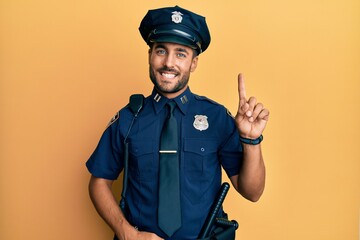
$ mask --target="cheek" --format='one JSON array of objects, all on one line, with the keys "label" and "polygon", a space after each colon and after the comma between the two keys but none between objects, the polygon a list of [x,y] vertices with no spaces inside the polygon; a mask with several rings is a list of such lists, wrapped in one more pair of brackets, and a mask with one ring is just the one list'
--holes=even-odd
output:
[{"label": "cheek", "polygon": [[188,71],[192,72],[193,70],[193,66],[192,62],[191,62],[185,61],[187,62],[182,62],[177,65],[184,71]]},{"label": "cheek", "polygon": [[152,53],[149,57],[149,64],[152,66],[158,66],[162,64],[162,60],[161,58],[156,56],[153,54]]}]

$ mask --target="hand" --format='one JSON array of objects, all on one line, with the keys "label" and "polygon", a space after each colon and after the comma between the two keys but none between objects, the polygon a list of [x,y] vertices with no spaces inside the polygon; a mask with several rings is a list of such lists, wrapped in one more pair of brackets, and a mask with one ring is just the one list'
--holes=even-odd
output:
[{"label": "hand", "polygon": [[163,240],[165,239],[161,238],[155,234],[150,232],[140,231],[139,231],[132,226],[126,222],[125,227],[124,225],[123,231],[119,232],[117,235],[119,239],[120,240]]},{"label": "hand", "polygon": [[154,233],[138,231],[134,234],[129,234],[128,232],[127,236],[118,236],[119,239],[124,239],[143,240],[163,240],[165,239],[161,238],[155,234]]},{"label": "hand", "polygon": [[138,232],[137,238],[135,239],[140,240],[163,240],[163,238],[161,238],[155,234],[154,233],[146,232]]},{"label": "hand", "polygon": [[259,138],[266,126],[267,122],[269,118],[269,110],[265,109],[262,103],[258,103],[255,97],[246,98],[245,84],[241,72],[238,76],[238,82],[239,104],[237,113],[235,117],[235,121],[240,135],[245,138],[254,139]]}]

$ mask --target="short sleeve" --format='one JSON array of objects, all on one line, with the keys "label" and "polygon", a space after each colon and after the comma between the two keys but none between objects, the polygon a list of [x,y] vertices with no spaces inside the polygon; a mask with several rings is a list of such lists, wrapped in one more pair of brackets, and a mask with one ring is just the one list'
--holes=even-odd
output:
[{"label": "short sleeve", "polygon": [[239,135],[233,118],[229,116],[228,116],[226,121],[226,125],[229,130],[230,128],[230,133],[231,133],[225,142],[222,146],[219,153],[221,163],[225,171],[229,178],[235,175],[239,174],[240,169],[242,164],[243,154],[243,149],[241,144],[239,140]]},{"label": "short sleeve", "polygon": [[123,162],[122,157],[123,153],[120,135],[119,127],[119,119],[115,120],[117,121],[111,122],[103,134],[95,150],[92,154],[89,159],[86,163],[87,168],[91,174],[96,177],[108,179],[113,180],[117,179],[123,167]]}]

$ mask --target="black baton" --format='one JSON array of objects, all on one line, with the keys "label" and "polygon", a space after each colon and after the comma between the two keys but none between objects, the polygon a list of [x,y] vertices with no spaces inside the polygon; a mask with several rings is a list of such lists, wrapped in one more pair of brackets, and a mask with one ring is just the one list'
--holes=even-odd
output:
[{"label": "black baton", "polygon": [[211,210],[208,215],[204,224],[200,232],[198,239],[200,239],[204,238],[208,236],[219,212],[230,186],[227,182],[223,183],[219,191],[217,198],[214,202],[212,206]]}]

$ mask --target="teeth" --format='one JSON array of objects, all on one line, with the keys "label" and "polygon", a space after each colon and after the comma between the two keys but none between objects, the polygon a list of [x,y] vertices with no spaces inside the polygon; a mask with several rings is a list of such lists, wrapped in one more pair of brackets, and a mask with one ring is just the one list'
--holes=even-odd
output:
[{"label": "teeth", "polygon": [[167,78],[175,78],[176,75],[174,74],[162,73],[162,77],[163,76]]}]

